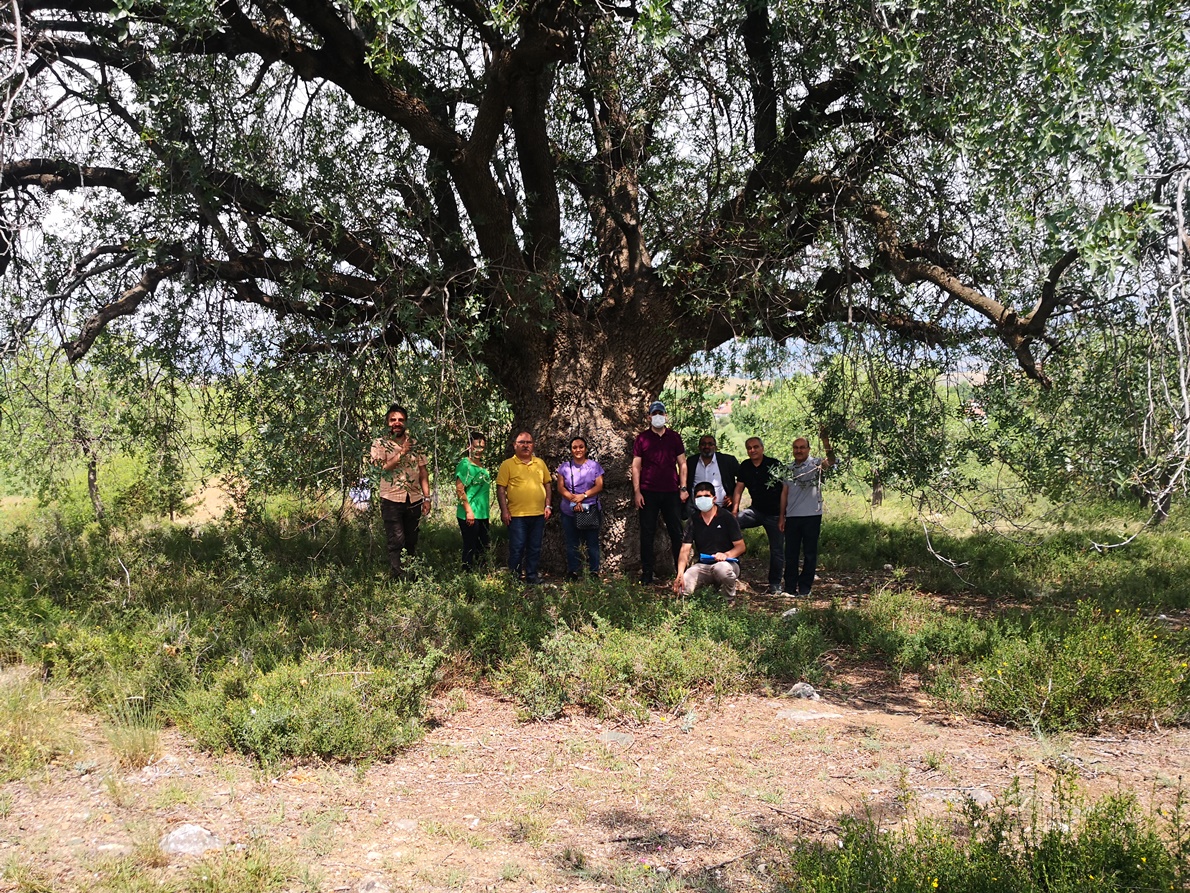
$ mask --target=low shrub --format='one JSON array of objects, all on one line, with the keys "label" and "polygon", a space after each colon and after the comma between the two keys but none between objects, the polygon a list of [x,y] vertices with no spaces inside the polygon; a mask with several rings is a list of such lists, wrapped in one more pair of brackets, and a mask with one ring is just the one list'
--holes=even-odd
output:
[{"label": "low shrub", "polygon": [[497,688],[518,700],[524,718],[540,719],[558,715],[568,702],[585,707],[602,716],[612,715],[643,719],[651,708],[674,712],[697,690],[718,694],[741,689],[749,677],[750,668],[745,658],[729,645],[691,630],[677,615],[650,629],[624,630],[599,617],[577,631],[561,625],[535,652],[527,649],[498,669],[494,676]]},{"label": "low shrub", "polygon": [[1034,810],[1022,809],[1010,797],[983,809],[970,802],[959,822],[922,821],[897,831],[883,828],[870,816],[844,818],[838,843],[803,840],[794,844],[773,871],[777,890],[817,893],[952,891],[959,893],[1074,893],[1080,891],[1184,890],[1190,879],[1190,832],[1180,809],[1165,821],[1141,813],[1132,794],[1108,797],[1087,809],[1070,802],[1048,821]]},{"label": "low shrub", "polygon": [[1104,727],[1134,727],[1185,720],[1190,687],[1186,655],[1175,648],[1168,634],[1136,612],[1108,611],[1084,602],[1072,617],[1033,618],[1029,626],[1000,637],[991,653],[970,668],[976,679],[963,696],[968,708],[994,719],[1030,727],[1040,732],[1063,730],[1092,730]]},{"label": "low shrub", "polygon": [[231,664],[216,672],[208,686],[189,690],[180,696],[172,718],[202,746],[215,750],[230,749],[250,755],[267,765],[285,758],[318,757],[332,759],[378,758],[394,753],[417,738],[432,675],[442,655],[434,651],[427,656],[386,667],[369,666],[346,659],[308,658],[300,662],[284,663],[267,672],[243,664]]}]

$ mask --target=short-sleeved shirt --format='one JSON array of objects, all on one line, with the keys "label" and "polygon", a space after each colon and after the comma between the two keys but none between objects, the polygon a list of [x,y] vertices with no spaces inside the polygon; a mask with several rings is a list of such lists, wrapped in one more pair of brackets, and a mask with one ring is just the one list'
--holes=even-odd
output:
[{"label": "short-sleeved shirt", "polygon": [[[490,493],[491,475],[487,468],[473,464],[468,456],[463,456],[456,468],[456,478],[462,483],[467,500],[471,507],[473,515],[476,519],[488,519],[490,512]],[[456,517],[461,520],[467,519],[464,504],[460,501],[456,510]]]},{"label": "short-sleeved shirt", "polygon": [[693,544],[694,550],[698,555],[729,551],[733,548],[733,544],[743,538],[737,519],[729,512],[720,508],[716,512],[709,525],[703,521],[702,512],[695,512],[687,523],[682,542]]},{"label": "short-sleeved shirt", "polygon": [[737,482],[742,483],[751,495],[751,506],[758,514],[773,516],[781,514],[781,494],[785,469],[781,461],[765,455],[757,467],[750,459],[741,463],[737,472]]},{"label": "short-sleeved shirt", "polygon": [[[605,473],[601,465],[593,459],[588,458],[585,462],[578,464],[568,461],[559,466],[557,474],[569,492],[576,494],[584,493],[594,486],[597,478]],[[574,515],[573,503],[564,499],[561,504],[561,512],[566,515]],[[583,505],[587,507],[596,505],[600,502],[597,497],[590,497],[584,500]]]},{"label": "short-sleeved shirt", "polygon": [[[395,502],[419,501],[424,498],[420,482],[420,472],[428,465],[425,457],[418,452],[417,445],[413,438],[406,434],[403,442],[398,444],[388,437],[378,438],[373,442],[370,453],[371,462],[378,466],[375,475],[379,482],[378,489],[380,498]],[[387,471],[380,468],[398,449],[405,450],[396,467]]]},{"label": "short-sleeved shirt", "polygon": [[641,458],[640,477],[640,487],[641,491],[662,492],[677,492],[679,488],[679,479],[677,469],[677,457],[685,453],[682,437],[669,427],[659,436],[651,427],[636,436],[633,446],[633,458]]},{"label": "short-sleeved shirt", "polygon": [[822,469],[823,459],[809,456],[805,462],[791,465],[786,473],[785,485],[789,488],[784,513],[786,517],[805,517],[823,514],[823,505],[821,491]]},{"label": "short-sleeved shirt", "polygon": [[548,467],[544,461],[534,455],[528,465],[515,456],[505,460],[498,469],[496,481],[497,486],[506,488],[509,513],[513,517],[530,517],[544,515],[546,492],[545,487],[551,480]]}]

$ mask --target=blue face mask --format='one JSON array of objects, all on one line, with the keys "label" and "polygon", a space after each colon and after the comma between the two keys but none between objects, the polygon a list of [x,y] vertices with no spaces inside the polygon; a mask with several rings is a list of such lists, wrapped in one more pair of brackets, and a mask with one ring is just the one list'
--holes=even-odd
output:
[{"label": "blue face mask", "polygon": [[695,497],[695,504],[699,511],[704,512],[709,511],[714,504],[714,500],[713,497],[706,495]]}]

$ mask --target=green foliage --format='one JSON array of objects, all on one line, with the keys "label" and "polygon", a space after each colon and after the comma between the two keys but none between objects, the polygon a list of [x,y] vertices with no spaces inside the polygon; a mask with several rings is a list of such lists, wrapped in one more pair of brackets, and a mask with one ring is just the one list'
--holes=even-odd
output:
[{"label": "green foliage", "polygon": [[1088,890],[1118,891],[1183,889],[1189,880],[1190,834],[1181,797],[1173,814],[1164,819],[1141,813],[1133,794],[1109,796],[1089,807],[1071,795],[1058,790],[1052,815],[1041,815],[1037,801],[1021,809],[1019,789],[1015,789],[987,808],[968,802],[961,822],[919,821],[897,831],[884,828],[871,816],[844,817],[839,843],[803,840],[794,844],[773,872],[779,890],[809,893],[854,893],[877,890],[905,893],[924,891],[1063,893]]},{"label": "green foliage", "polygon": [[859,609],[845,609],[834,603],[824,614],[822,621],[828,637],[859,651],[888,658],[897,670],[928,671],[952,661],[969,661],[988,654],[1002,634],[996,624],[983,621],[970,615],[941,610],[936,602],[913,593],[881,588]]},{"label": "green foliage", "polygon": [[398,661],[389,667],[374,667],[344,658],[328,659],[313,656],[296,663],[284,663],[267,672],[234,663],[216,672],[206,686],[190,689],[180,697],[174,719],[203,746],[216,750],[228,749],[252,755],[266,765],[288,757],[307,758],[365,759],[389,756],[418,738],[424,697],[441,655],[430,653],[423,658]]},{"label": "green foliage", "polygon": [[1190,688],[1186,648],[1176,649],[1167,632],[1135,613],[1117,610],[1110,613],[1084,602],[1066,622],[1034,623],[1010,636],[1004,634],[989,655],[972,667],[979,679],[966,693],[966,702],[989,718],[1016,723],[1042,732],[1149,726],[1186,720]]},{"label": "green foliage", "polygon": [[[31,346],[14,357],[6,357],[5,374],[0,390],[0,422],[7,433],[0,440],[0,474],[10,487],[38,495],[42,502],[65,498],[94,519],[121,526],[139,521],[144,514],[175,515],[183,510],[197,461],[189,429],[195,408],[195,390],[181,378],[170,357],[137,345],[132,338],[111,333],[99,340],[85,362],[71,367],[61,354],[43,345]],[[99,487],[93,495],[86,492],[85,471],[91,464]]]},{"label": "green foliage", "polygon": [[397,350],[342,358],[333,356],[303,357],[299,361],[270,359],[265,351],[259,361],[204,392],[215,466],[245,482],[258,501],[264,493],[316,494],[337,493],[371,473],[365,456],[373,437],[385,432],[384,417],[390,403],[401,403],[409,412],[409,433],[419,441],[430,459],[432,479],[451,488],[455,464],[466,448],[468,431],[475,429],[489,434],[489,456],[495,460],[511,420],[507,404],[496,395],[487,370],[474,363],[453,363],[437,354]]},{"label": "green foliage", "polygon": [[591,624],[576,630],[561,626],[534,652],[525,651],[499,669],[494,677],[497,688],[517,698],[527,719],[541,719],[556,716],[568,702],[581,705],[603,716],[608,715],[644,719],[651,708],[676,713],[692,694],[700,690],[719,695],[743,688],[751,669],[731,646],[691,631],[679,618],[668,618],[656,626],[627,630],[614,627],[598,615]]},{"label": "green foliage", "polygon": [[70,729],[64,698],[52,689],[39,682],[11,672],[0,673],[0,783],[18,778],[37,770],[72,751],[76,743]]}]

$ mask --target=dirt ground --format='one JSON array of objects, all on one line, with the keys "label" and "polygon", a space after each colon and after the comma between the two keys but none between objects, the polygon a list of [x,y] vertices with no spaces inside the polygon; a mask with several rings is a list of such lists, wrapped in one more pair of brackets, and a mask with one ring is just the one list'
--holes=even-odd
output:
[{"label": "dirt ground", "polygon": [[[288,889],[349,893],[450,890],[551,891],[694,889],[740,891],[771,890],[770,869],[783,841],[796,836],[832,838],[846,815],[870,815],[886,826],[954,810],[969,798],[986,805],[1015,782],[1048,795],[1057,775],[1072,777],[1088,803],[1108,793],[1132,791],[1147,809],[1172,804],[1190,771],[1190,728],[1115,735],[1042,738],[948,714],[910,674],[897,680],[876,665],[846,666],[836,661],[820,701],[753,693],[695,704],[680,716],[656,714],[641,726],[605,723],[578,711],[550,723],[518,723],[514,706],[484,691],[454,690],[433,702],[425,739],[393,760],[368,766],[304,765],[269,775],[241,757],[198,752],[174,729],[162,733],[160,754],[142,769],[119,769],[103,729],[94,717],[77,716],[80,751],[32,778],[0,786],[0,890],[100,891],[122,863],[156,881],[192,870],[197,857],[160,855],[161,836],[188,823],[215,834],[227,853],[264,847],[289,870]],[[862,598],[878,580],[833,574],[821,586],[823,598]],[[752,592],[748,604],[757,610],[782,611],[787,604]],[[209,494],[202,508],[213,518],[225,500]],[[21,873],[31,871],[43,886],[21,885]]]},{"label": "dirt ground", "polygon": [[188,870],[195,857],[147,858],[162,834],[190,822],[208,829],[226,848],[260,846],[290,861],[292,890],[355,891],[494,890],[535,891],[678,888],[769,890],[768,866],[784,838],[834,834],[841,816],[868,812],[887,824],[943,812],[970,797],[983,804],[1004,791],[1014,778],[1047,792],[1058,772],[1072,772],[1087,799],[1122,790],[1134,791],[1144,805],[1170,804],[1190,767],[1190,729],[1126,735],[1048,739],[943,714],[908,676],[897,686],[870,668],[844,672],[819,701],[751,694],[697,705],[683,717],[656,715],[646,724],[622,728],[579,713],[550,723],[520,724],[513,706],[482,692],[455,690],[434,703],[425,740],[394,760],[365,767],[338,765],[300,766],[269,776],[239,757],[199,753],[174,731],[163,733],[161,755],[142,770],[116,769],[104,735],[89,717],[78,718],[85,743],[76,761],[0,789],[0,864],[10,866],[0,890],[19,890],[11,866],[31,867],[57,891],[86,891],[119,859],[140,860],[159,877]]}]

